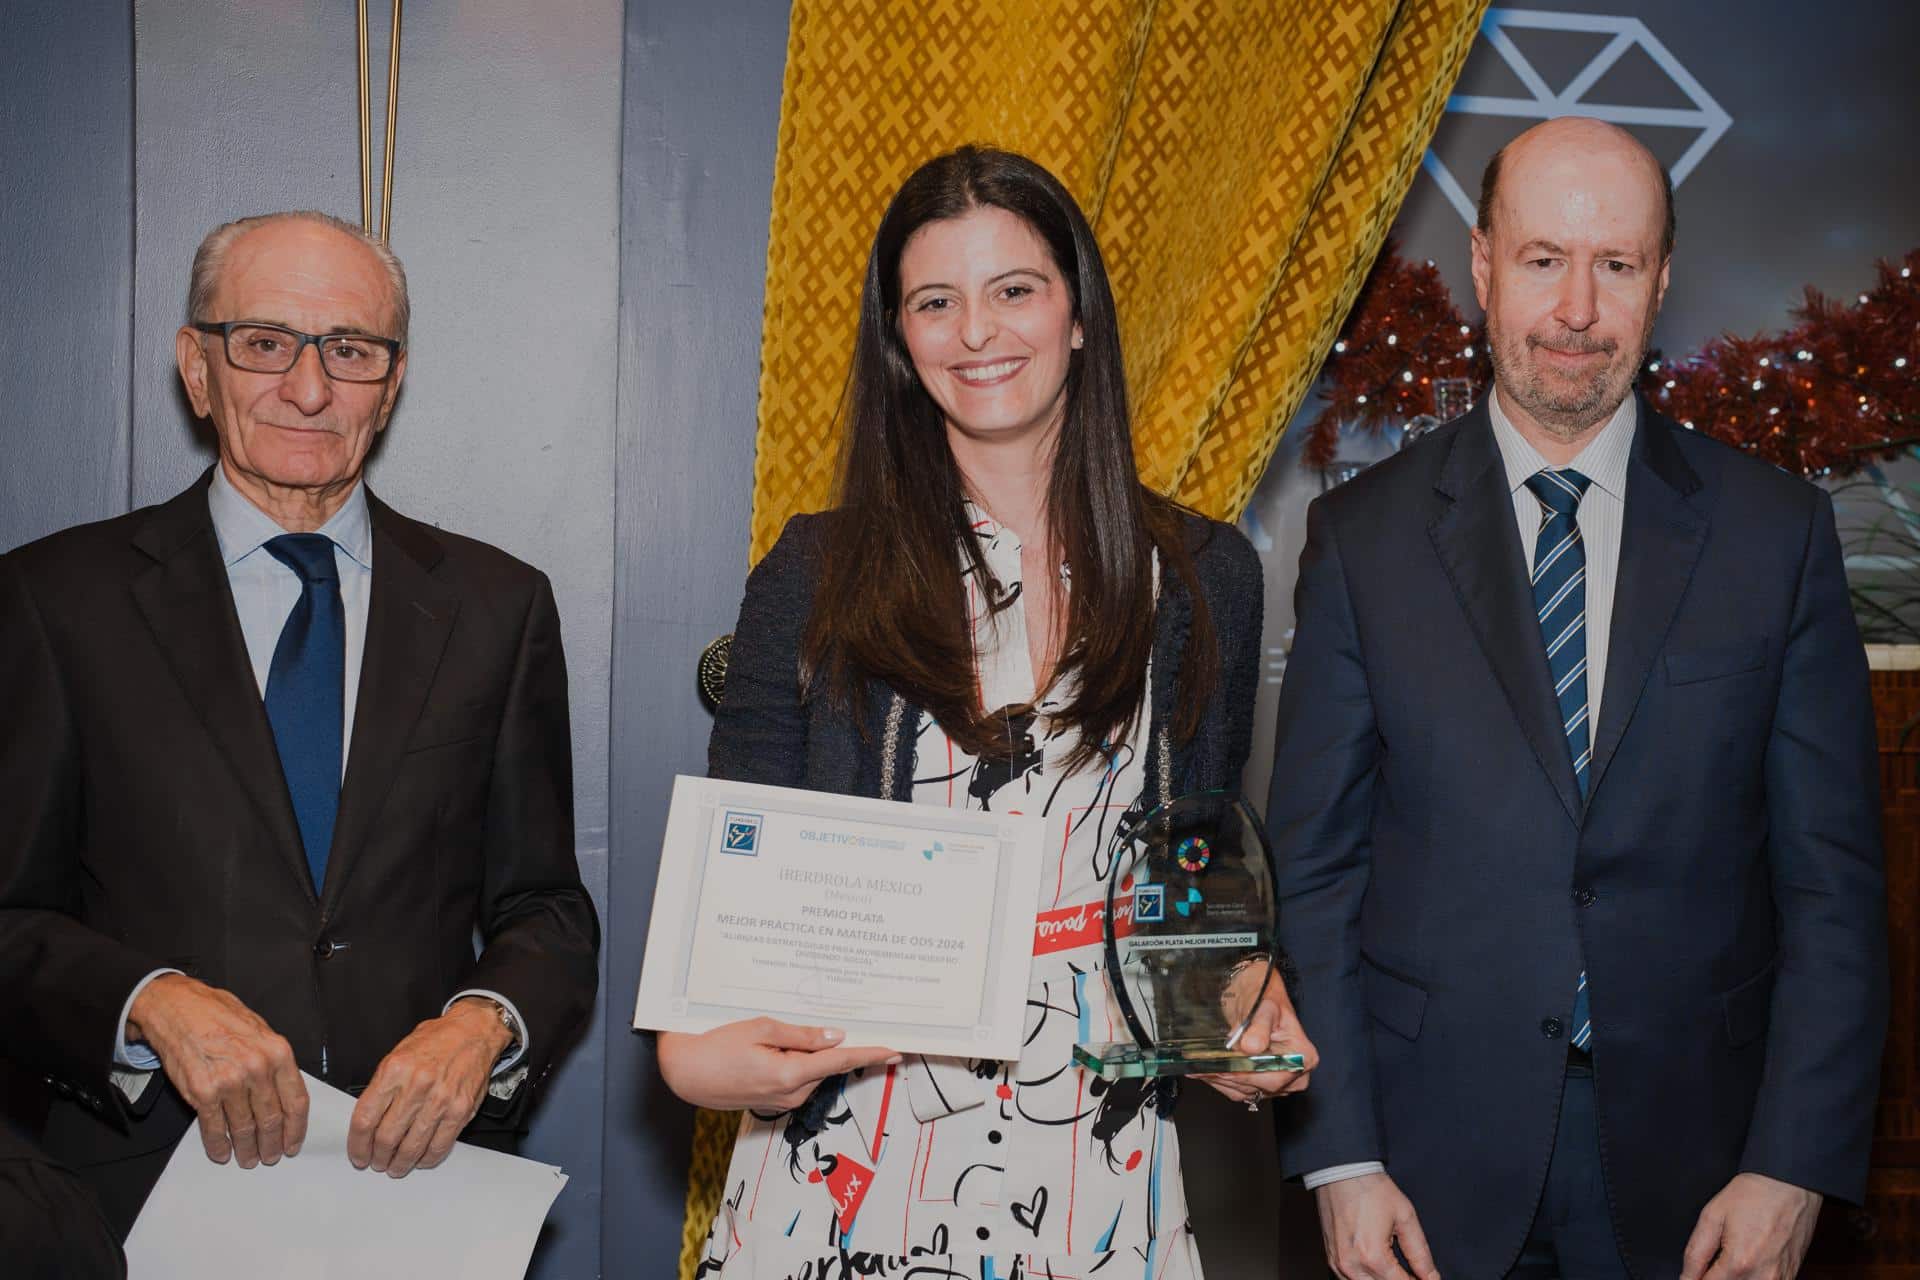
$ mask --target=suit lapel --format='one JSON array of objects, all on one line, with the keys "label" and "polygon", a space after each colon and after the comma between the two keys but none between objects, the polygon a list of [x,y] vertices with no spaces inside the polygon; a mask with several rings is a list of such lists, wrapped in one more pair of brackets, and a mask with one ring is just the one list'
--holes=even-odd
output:
[{"label": "suit lapel", "polygon": [[1484,405],[1461,421],[1435,484],[1444,504],[1428,530],[1463,608],[1531,748],[1573,822],[1581,821],[1582,803],[1552,685],[1513,512],[1511,493]]},{"label": "suit lapel", "polygon": [[1679,428],[1646,408],[1644,401],[1629,464],[1616,591],[1613,608],[1605,686],[1593,756],[1589,794],[1596,794],[1643,693],[1651,666],[1662,646],[1707,538],[1709,520],[1698,494],[1703,482],[1686,462],[1671,434]]},{"label": "suit lapel", "polygon": [[373,568],[365,647],[347,765],[323,898],[331,907],[368,838],[397,772],[410,733],[423,708],[460,604],[459,599],[430,572],[443,556],[440,544],[367,493],[373,533]]},{"label": "suit lapel", "polygon": [[308,895],[312,895],[311,878],[270,725],[255,680],[206,502],[209,473],[197,484],[159,508],[133,539],[136,546],[156,562],[132,583],[133,597],[188,699],[262,819],[285,866]]}]

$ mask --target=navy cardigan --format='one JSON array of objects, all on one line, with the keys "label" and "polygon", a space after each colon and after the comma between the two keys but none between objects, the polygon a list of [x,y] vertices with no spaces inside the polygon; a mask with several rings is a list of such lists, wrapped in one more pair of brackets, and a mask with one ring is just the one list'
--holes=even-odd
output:
[{"label": "navy cardigan", "polygon": [[[776,544],[749,576],[731,650],[725,688],[709,743],[710,777],[910,801],[920,708],[877,681],[870,682],[860,718],[826,698],[803,699],[800,686],[800,644],[813,601],[822,523],[831,516],[799,515],[790,520]],[[1194,790],[1223,788],[1237,793],[1249,752],[1259,670],[1264,580],[1261,566],[1247,538],[1230,526],[1187,513],[1184,529],[1217,638],[1221,674],[1194,736],[1182,742],[1171,731],[1192,618],[1192,600],[1177,574],[1163,573],[1157,606],[1145,778],[1160,780],[1160,801]]]}]

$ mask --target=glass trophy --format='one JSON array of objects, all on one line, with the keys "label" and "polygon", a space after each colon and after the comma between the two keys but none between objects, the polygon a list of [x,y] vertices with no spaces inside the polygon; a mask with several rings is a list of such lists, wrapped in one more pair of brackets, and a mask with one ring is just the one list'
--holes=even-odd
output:
[{"label": "glass trophy", "polygon": [[1130,1040],[1075,1044],[1074,1062],[1108,1079],[1305,1069],[1303,1055],[1240,1042],[1262,994],[1279,981],[1274,967],[1276,910],[1267,836],[1258,818],[1242,800],[1222,792],[1190,793],[1120,826],[1113,837],[1103,933],[1108,987]]}]

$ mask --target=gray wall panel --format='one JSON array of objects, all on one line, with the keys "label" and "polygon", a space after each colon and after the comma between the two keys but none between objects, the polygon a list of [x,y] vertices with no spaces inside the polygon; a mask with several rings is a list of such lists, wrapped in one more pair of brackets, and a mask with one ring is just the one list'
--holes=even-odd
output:
[{"label": "gray wall panel", "polygon": [[132,262],[132,23],[125,0],[21,0],[6,7],[6,33],[0,44],[0,242],[0,332],[0,440],[7,460],[0,468],[0,551],[75,523],[120,514],[127,504],[128,327]]},{"label": "gray wall panel", "polygon": [[139,86],[135,119],[136,256],[132,357],[132,504],[160,502],[182,488],[214,459],[211,428],[192,422],[174,365],[172,334],[184,318],[187,273],[194,249],[207,230],[233,217],[285,208],[313,208],[357,218],[357,129],[352,8],[250,4],[245,0],[135,0],[135,69]]},{"label": "gray wall panel", "polygon": [[[371,474],[376,491],[413,515],[496,544],[548,572],[560,607],[568,662],[574,748],[577,849],[583,877],[610,929],[606,885],[607,739],[614,553],[614,424],[618,266],[621,7],[619,0],[549,0],[536,6],[490,0],[414,2],[405,29],[392,243],[409,266],[415,333],[407,389]],[[550,1217],[532,1275],[538,1280],[588,1280],[598,1274],[604,1056],[597,1018],[549,1083],[522,1154],[565,1167],[571,1179]],[[601,1006],[615,1013],[631,997],[603,979]]]},{"label": "gray wall panel", "polygon": [[619,1028],[620,1001],[631,1001],[637,980],[672,775],[703,772],[710,719],[697,700],[693,676],[700,647],[733,627],[745,574],[768,209],[788,11],[774,0],[634,0],[628,11],[622,210],[617,566],[613,701],[606,1180],[603,1264],[608,1275],[668,1276],[680,1236],[690,1112],[658,1083],[648,1041]]}]

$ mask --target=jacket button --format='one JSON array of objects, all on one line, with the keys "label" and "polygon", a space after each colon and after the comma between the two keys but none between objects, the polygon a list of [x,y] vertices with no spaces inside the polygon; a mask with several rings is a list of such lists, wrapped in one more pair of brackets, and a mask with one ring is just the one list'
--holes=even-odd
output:
[{"label": "jacket button", "polygon": [[1597,896],[1591,888],[1583,886],[1575,890],[1573,897],[1574,902],[1581,907],[1589,907],[1595,902]]},{"label": "jacket button", "polygon": [[1549,1017],[1542,1020],[1540,1024],[1540,1029],[1544,1037],[1551,1039],[1559,1039],[1564,1031],[1564,1025],[1560,1019],[1555,1017]]},{"label": "jacket button", "polygon": [[338,944],[330,939],[321,939],[313,945],[313,953],[316,959],[324,960],[328,958],[339,949]]}]

